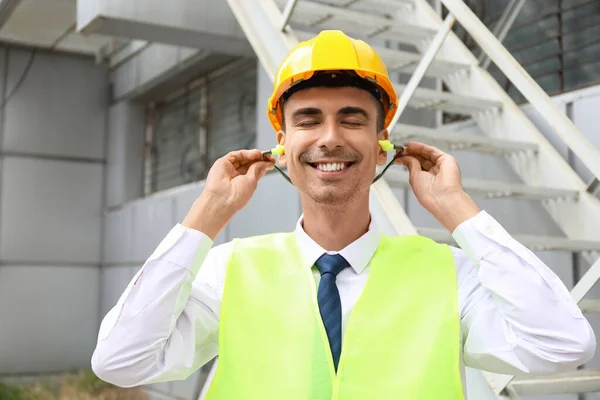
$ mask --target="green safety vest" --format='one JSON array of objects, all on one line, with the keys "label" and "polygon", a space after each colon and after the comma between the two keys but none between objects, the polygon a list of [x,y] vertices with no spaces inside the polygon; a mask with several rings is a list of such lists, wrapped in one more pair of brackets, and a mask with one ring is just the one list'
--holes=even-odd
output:
[{"label": "green safety vest", "polygon": [[220,317],[218,346],[219,360],[217,370],[206,399],[211,400],[423,400],[464,400],[460,371],[460,346],[456,275],[452,253],[449,247],[418,236],[383,237],[372,259],[367,284],[352,312],[343,339],[341,357],[336,375],[327,338],[318,307],[315,283],[311,267],[300,252],[293,233],[280,233],[237,240],[227,267]]}]

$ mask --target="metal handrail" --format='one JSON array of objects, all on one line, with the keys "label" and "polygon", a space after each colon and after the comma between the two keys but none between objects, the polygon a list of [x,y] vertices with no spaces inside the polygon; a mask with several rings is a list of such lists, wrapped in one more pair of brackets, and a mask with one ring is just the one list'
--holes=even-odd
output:
[{"label": "metal handrail", "polygon": [[553,129],[556,133],[596,178],[600,177],[600,151],[583,134],[574,124],[552,101],[548,95],[525,70],[489,30],[466,5],[462,0],[440,0],[444,5],[463,27],[473,38],[481,48],[535,109]]}]

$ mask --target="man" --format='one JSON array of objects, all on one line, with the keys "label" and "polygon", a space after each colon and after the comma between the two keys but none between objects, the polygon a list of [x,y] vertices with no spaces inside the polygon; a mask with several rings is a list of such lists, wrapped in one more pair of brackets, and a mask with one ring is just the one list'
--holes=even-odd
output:
[{"label": "man", "polygon": [[218,355],[218,366],[207,399],[341,399],[465,399],[464,365],[501,373],[546,373],[573,369],[589,360],[595,351],[594,333],[559,278],[532,253],[517,242],[462,190],[459,168],[453,157],[425,144],[409,143],[395,162],[409,169],[411,186],[418,200],[454,237],[461,248],[448,247],[419,236],[388,237],[379,233],[369,213],[369,192],[377,165],[383,166],[387,159],[379,141],[386,140],[397,97],[384,66],[372,48],[337,31],[324,31],[312,40],[299,44],[282,63],[269,104],[269,117],[286,152],[278,158],[300,193],[303,212],[295,231],[237,240],[212,248],[213,240],[236,212],[246,206],[262,176],[275,165],[258,150],[232,151],[212,166],[203,191],[183,221],[168,234],[103,321],[91,365],[100,378],[124,387],[185,378]]}]

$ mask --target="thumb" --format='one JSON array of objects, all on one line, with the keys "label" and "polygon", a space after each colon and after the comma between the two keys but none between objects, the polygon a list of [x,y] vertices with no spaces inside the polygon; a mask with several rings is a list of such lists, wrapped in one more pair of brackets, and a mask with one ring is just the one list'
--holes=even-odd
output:
[{"label": "thumb", "polygon": [[400,159],[401,164],[407,167],[409,171],[410,175],[416,174],[416,173],[421,171],[421,165],[419,161],[414,157],[410,156],[401,156]]}]

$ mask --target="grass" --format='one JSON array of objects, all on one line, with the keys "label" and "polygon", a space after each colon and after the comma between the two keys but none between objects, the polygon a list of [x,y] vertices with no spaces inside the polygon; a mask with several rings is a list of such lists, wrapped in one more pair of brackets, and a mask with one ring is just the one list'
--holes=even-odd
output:
[{"label": "grass", "polygon": [[0,381],[0,400],[147,400],[146,394],[140,389],[135,388],[129,389],[118,388],[101,380],[90,370],[76,372],[63,374],[59,381],[53,381],[46,379],[41,379],[30,384],[18,383],[9,384]]}]

